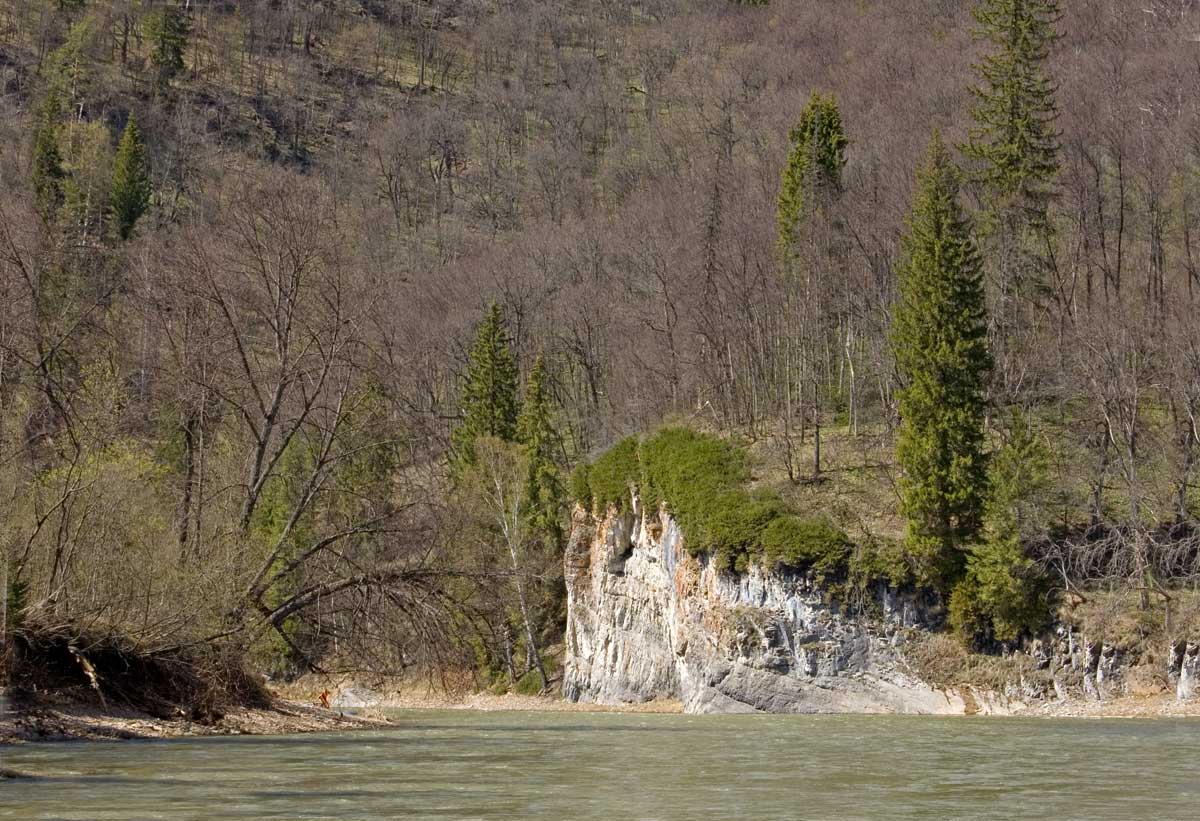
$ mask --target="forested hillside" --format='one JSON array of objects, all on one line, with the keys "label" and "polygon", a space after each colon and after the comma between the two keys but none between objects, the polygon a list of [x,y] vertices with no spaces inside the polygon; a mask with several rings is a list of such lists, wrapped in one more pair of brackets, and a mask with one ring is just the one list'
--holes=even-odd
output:
[{"label": "forested hillside", "polygon": [[4,553],[6,634],[104,638],[144,652],[216,646],[278,675],[318,667],[372,670],[465,666],[540,689],[555,675],[541,652],[561,640],[561,555],[571,498],[592,499],[586,468],[570,490],[569,472],[625,439],[628,461],[610,480],[644,482],[627,438],[671,422],[729,438],[750,449],[745,480],[873,554],[869,565],[945,599],[963,639],[986,650],[1037,631],[1057,606],[1123,590],[1146,612],[1165,609],[1200,573],[1200,8],[1190,0],[980,0],[773,0],[768,4],[707,0],[249,0],[0,0],[0,532]]}]

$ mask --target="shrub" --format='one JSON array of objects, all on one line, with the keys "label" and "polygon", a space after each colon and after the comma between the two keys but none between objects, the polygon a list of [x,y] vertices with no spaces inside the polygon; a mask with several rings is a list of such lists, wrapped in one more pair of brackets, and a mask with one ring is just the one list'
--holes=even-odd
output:
[{"label": "shrub", "polygon": [[589,511],[593,511],[594,500],[590,486],[590,472],[591,466],[586,462],[580,462],[571,474],[569,491],[572,499]]},{"label": "shrub", "polygon": [[786,567],[799,570],[812,569],[820,581],[846,576],[852,545],[846,533],[824,517],[804,518],[790,515],[776,518],[765,528],[761,540],[763,562],[769,567]]},{"label": "shrub", "polygon": [[715,516],[735,503],[732,498],[721,499],[727,494],[740,493],[743,499],[748,498],[740,489],[748,478],[744,456],[741,450],[715,437],[701,434],[685,428],[666,428],[645,441],[641,448],[641,481],[643,498],[650,507],[666,502],[686,536],[689,551],[696,555],[711,549],[722,542],[720,524],[712,522]]},{"label": "shrub", "polygon": [[723,569],[745,570],[751,557],[761,554],[761,545],[764,533],[773,522],[788,514],[787,506],[777,497],[761,496],[757,498],[740,491],[729,491],[715,497],[705,516],[700,537],[688,544],[692,552],[709,551],[713,554],[718,566]]},{"label": "shrub", "polygon": [[542,681],[539,672],[535,669],[531,669],[523,675],[520,678],[513,686],[512,691],[517,694],[521,695],[534,696],[539,695],[542,691]]},{"label": "shrub", "polygon": [[636,437],[629,437],[619,442],[597,459],[587,472],[587,482],[593,504],[598,505],[602,510],[610,504],[615,505],[618,510],[624,510],[630,505],[630,483],[636,483],[639,474],[638,451],[638,441]]},{"label": "shrub", "polygon": [[641,449],[642,477],[644,484],[643,495],[655,503],[666,500],[674,506],[692,507],[702,497],[707,500],[720,491],[739,489],[749,478],[743,451],[735,446],[716,437],[698,433],[687,428],[665,428],[644,442]]},{"label": "shrub", "polygon": [[624,509],[629,499],[628,483],[636,483],[648,508],[665,503],[683,531],[688,551],[693,555],[711,554],[717,569],[744,571],[753,559],[761,561],[767,568],[782,567],[813,571],[819,583],[848,578],[853,545],[845,533],[825,517],[808,519],[797,517],[775,491],[748,492],[743,488],[750,476],[743,450],[723,440],[684,428],[666,428],[638,443],[633,439],[624,440],[600,458],[584,473],[578,472],[572,483],[574,495],[582,500],[589,492],[600,506],[611,502]]}]

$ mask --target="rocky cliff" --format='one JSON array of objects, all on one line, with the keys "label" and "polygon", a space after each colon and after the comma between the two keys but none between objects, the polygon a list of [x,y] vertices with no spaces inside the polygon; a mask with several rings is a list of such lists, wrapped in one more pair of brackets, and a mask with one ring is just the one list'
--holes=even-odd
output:
[{"label": "rocky cliff", "polygon": [[1020,655],[1023,673],[989,691],[971,687],[939,687],[923,679],[906,657],[906,643],[926,622],[918,607],[883,588],[877,591],[875,614],[870,620],[846,614],[803,576],[754,568],[740,574],[718,571],[707,558],[689,555],[677,524],[665,511],[645,510],[635,495],[628,512],[611,510],[601,521],[577,509],[564,562],[569,606],[563,691],[568,700],[614,705],[678,698],[687,712],[879,712],[945,714],[1010,712],[1032,702],[1076,697],[1098,701],[1117,696],[1174,692],[1179,700],[1194,698],[1200,690],[1200,641],[1183,641],[1169,646],[1165,661],[1146,666],[1121,649],[1061,627],[1047,639],[1031,642]]},{"label": "rocky cliff", "polygon": [[644,510],[636,498],[628,513],[611,512],[601,522],[578,510],[565,559],[569,608],[564,693],[569,700],[616,704],[671,698],[682,700],[686,712],[879,712],[941,714],[1006,710],[1006,701],[959,690],[940,690],[919,679],[905,659],[903,647],[906,630],[921,620],[914,606],[879,590],[879,617],[869,621],[845,616],[802,576],[751,570],[741,575],[718,571],[706,558],[691,556],[684,548],[682,532],[666,512]]}]

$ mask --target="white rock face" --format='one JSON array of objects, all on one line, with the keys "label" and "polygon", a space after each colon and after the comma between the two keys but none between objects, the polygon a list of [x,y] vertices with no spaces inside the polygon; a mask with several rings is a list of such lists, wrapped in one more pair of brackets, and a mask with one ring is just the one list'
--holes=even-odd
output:
[{"label": "white rock face", "polygon": [[664,698],[680,699],[688,713],[739,712],[804,713],[863,712],[942,714],[1007,711],[1005,704],[991,698],[938,690],[919,680],[907,668],[901,650],[903,631],[916,620],[911,608],[881,591],[882,620],[877,625],[844,616],[801,576],[764,572],[757,567],[742,576],[716,571],[707,560],[690,556],[683,548],[683,536],[673,519],[661,512],[645,513],[635,498],[632,512],[611,514],[598,524],[579,510],[565,557],[568,603],[567,654],[563,692],[569,700],[614,705]]},{"label": "white rock face", "polygon": [[1176,693],[1177,698],[1182,701],[1195,697],[1198,689],[1198,677],[1200,677],[1200,644],[1188,643],[1179,661],[1179,672]]}]

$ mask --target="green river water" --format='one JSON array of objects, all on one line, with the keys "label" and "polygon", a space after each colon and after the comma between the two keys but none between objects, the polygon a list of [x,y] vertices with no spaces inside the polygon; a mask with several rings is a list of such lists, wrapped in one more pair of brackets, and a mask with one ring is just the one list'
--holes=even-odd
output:
[{"label": "green river water", "polygon": [[393,729],[342,734],[27,745],[0,750],[2,766],[41,775],[38,779],[0,782],[0,818],[41,819],[395,819],[608,819],[973,818],[1200,819],[1200,721],[1066,720],[857,716],[696,716],[569,713],[404,712]]}]

